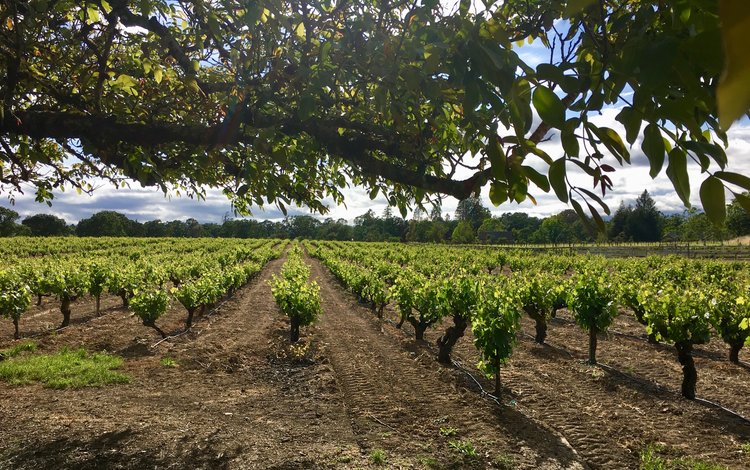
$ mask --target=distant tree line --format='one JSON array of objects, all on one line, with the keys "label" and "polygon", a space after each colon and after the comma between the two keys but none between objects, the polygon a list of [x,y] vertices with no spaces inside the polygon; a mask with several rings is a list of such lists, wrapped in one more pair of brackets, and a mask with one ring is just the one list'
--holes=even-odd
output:
[{"label": "distant tree line", "polygon": [[355,218],[352,225],[344,219],[320,219],[306,215],[288,217],[279,222],[248,219],[227,219],[220,223],[201,223],[193,218],[165,222],[158,220],[139,222],[115,211],[100,211],[72,226],[63,219],[51,214],[38,214],[27,217],[18,225],[19,213],[0,206],[0,236],[84,236],[272,238],[299,238],[333,240],[427,242],[440,243],[533,243],[562,244],[601,241],[620,242],[695,241],[716,241],[750,234],[750,217],[736,202],[728,205],[726,224],[720,228],[712,225],[704,213],[693,208],[681,214],[666,215],[657,210],[651,197],[645,190],[633,205],[621,205],[607,222],[607,234],[597,232],[590,221],[583,221],[572,209],[544,218],[534,217],[522,212],[506,213],[493,217],[478,197],[461,200],[453,217],[442,214],[440,207],[434,207],[429,214],[417,209],[409,220],[395,215],[388,206],[380,216],[371,210]]}]

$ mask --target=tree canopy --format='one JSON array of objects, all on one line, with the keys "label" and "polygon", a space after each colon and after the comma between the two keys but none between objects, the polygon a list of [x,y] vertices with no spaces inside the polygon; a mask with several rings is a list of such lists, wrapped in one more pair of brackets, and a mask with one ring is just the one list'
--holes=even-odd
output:
[{"label": "tree canopy", "polygon": [[[726,127],[747,109],[746,67],[733,65],[750,8],[746,2],[727,0],[569,0],[516,0],[475,2],[324,0],[238,2],[231,0],[4,0],[0,15],[1,114],[0,119],[0,191],[12,193],[32,184],[40,201],[52,199],[52,189],[65,185],[90,192],[101,178],[121,185],[127,178],[168,191],[201,196],[205,186],[221,187],[241,212],[253,204],[304,205],[325,213],[324,198],[342,203],[342,191],[349,183],[366,187],[374,199],[379,192],[402,211],[448,194],[464,200],[488,185],[492,202],[523,201],[539,191],[550,192],[603,226],[599,211],[610,212],[601,197],[614,188],[611,173],[631,160],[628,145],[640,141],[653,177],[664,171],[687,206],[691,190],[686,165],[699,165],[706,175],[699,191],[706,214],[715,222],[725,219],[725,184],[744,208],[750,205],[742,190],[750,190],[750,178],[726,171]],[[518,41],[538,40],[550,50],[547,63],[527,64],[518,53]],[[624,105],[618,115],[625,135],[591,121],[605,106]],[[549,155],[538,144],[557,133],[563,144],[559,154]],[[594,190],[570,183],[574,171],[592,179]],[[722,128],[717,107],[717,87],[722,110]]]}]

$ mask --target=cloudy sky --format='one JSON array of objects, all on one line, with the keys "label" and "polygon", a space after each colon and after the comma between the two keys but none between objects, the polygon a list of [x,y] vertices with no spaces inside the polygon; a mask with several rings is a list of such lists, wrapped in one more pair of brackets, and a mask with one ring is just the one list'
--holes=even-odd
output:
[{"label": "cloudy sky", "polygon": [[[4,196],[0,201],[0,206],[12,208],[23,217],[38,213],[51,213],[63,218],[71,224],[102,210],[112,210],[120,212],[135,220],[144,221],[157,219],[168,220],[194,218],[202,222],[221,222],[224,217],[234,217],[229,200],[219,190],[207,189],[205,200],[196,200],[185,197],[165,197],[159,189],[141,188],[138,183],[133,183],[131,188],[119,189],[109,186],[102,186],[91,196],[73,191],[56,192],[52,207],[34,202],[33,190],[21,195],[15,195],[16,203],[12,206]],[[610,175],[614,183],[614,190],[603,199],[614,212],[621,202],[631,203],[646,189],[654,197],[658,209],[664,212],[680,212],[685,209],[665,174],[666,162],[661,174],[655,179],[650,179],[648,161],[641,151],[639,139],[631,148],[631,164],[621,168],[611,156],[607,162],[618,170]],[[507,203],[494,208],[489,200],[487,187],[481,194],[485,204],[494,214],[522,211],[535,216],[544,217],[555,214],[570,207],[556,199],[554,194],[531,189],[537,201],[536,206],[527,200],[523,204]],[[727,152],[729,163],[727,170],[750,176],[750,122],[745,119],[734,124],[730,130]],[[380,215],[387,204],[382,195],[372,201],[364,189],[352,187],[344,191],[347,206],[336,206],[329,200],[330,212],[324,216],[351,220],[371,209]],[[535,43],[518,48],[519,55],[531,66],[545,60],[549,53],[539,44]],[[600,116],[591,119],[596,125],[611,127],[624,136],[624,128],[615,120],[619,107],[604,108]],[[691,181],[691,202],[700,207],[698,189],[705,176],[700,174],[700,168],[696,164],[688,167]],[[559,134],[551,133],[541,146],[554,160],[562,155]],[[279,220],[284,216],[276,207],[253,208],[253,218]],[[571,176],[572,167],[568,166],[569,178],[583,187],[591,188],[592,180],[583,174]],[[444,214],[454,214],[458,201],[453,198],[445,198],[442,206]],[[288,215],[310,214],[306,208],[291,208]],[[548,172],[542,161],[537,167],[544,175]]]}]

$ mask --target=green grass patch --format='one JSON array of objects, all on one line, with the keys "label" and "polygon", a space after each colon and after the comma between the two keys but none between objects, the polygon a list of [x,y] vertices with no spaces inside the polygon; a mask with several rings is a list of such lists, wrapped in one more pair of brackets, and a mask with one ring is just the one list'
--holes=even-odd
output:
[{"label": "green grass patch", "polygon": [[175,359],[168,356],[164,356],[160,361],[162,366],[174,368],[175,367],[179,367],[179,363]]},{"label": "green grass patch", "polygon": [[31,355],[7,360],[0,363],[0,379],[15,385],[27,384],[36,382],[41,383],[47,387],[57,389],[93,387],[116,383],[129,383],[130,377],[112,370],[122,366],[123,361],[121,357],[103,353],[89,353],[84,349],[70,350],[66,348],[52,355]]},{"label": "green grass patch", "polygon": [[370,462],[375,465],[381,466],[387,464],[387,455],[385,451],[381,449],[375,449],[370,453],[369,458]]},{"label": "green grass patch", "polygon": [[725,466],[696,459],[680,457],[676,458],[670,458],[663,455],[664,447],[656,445],[649,445],[641,452],[641,456],[640,470],[729,470]]},{"label": "green grass patch", "polygon": [[0,361],[6,360],[19,355],[24,352],[34,352],[37,348],[37,343],[31,341],[27,341],[6,349],[0,351]]},{"label": "green grass patch", "polygon": [[476,457],[478,454],[476,448],[470,440],[454,440],[449,442],[449,446],[463,455],[469,457]]}]

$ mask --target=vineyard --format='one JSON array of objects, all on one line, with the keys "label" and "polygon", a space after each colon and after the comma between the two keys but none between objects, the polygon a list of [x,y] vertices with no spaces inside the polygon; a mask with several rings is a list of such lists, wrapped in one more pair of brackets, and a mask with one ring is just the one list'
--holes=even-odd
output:
[{"label": "vineyard", "polygon": [[195,468],[350,468],[362,467],[457,468],[750,468],[750,352],[750,269],[745,262],[702,260],[673,256],[628,258],[496,248],[311,241],[171,239],[15,239],[0,245],[0,378],[5,365],[80,348],[109,357],[118,377],[108,386],[51,388],[36,380],[0,381],[0,421],[6,423],[0,450],[0,468],[67,466],[76,468],[189,466]]}]

